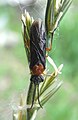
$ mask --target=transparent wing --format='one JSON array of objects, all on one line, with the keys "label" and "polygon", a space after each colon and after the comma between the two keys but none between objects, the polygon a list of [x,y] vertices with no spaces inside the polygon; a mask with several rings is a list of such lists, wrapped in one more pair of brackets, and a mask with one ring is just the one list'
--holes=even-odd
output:
[{"label": "transparent wing", "polygon": [[28,11],[31,17],[32,15],[34,19],[38,19],[39,18],[43,20],[44,19],[45,11],[46,1],[48,0],[14,0],[19,8],[20,8],[23,14],[26,8],[26,11]]}]

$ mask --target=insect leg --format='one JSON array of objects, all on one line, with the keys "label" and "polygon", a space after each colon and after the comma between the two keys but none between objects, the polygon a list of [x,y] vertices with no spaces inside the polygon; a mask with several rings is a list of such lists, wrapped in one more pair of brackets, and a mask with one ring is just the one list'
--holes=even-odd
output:
[{"label": "insect leg", "polygon": [[39,95],[39,84],[37,84],[37,90],[38,98],[38,102],[41,108],[43,108],[40,102]]},{"label": "insect leg", "polygon": [[50,42],[51,40],[50,45],[47,44],[49,44],[48,40],[47,43],[46,51],[49,51],[47,52],[51,51],[52,47],[52,45],[53,37],[54,33],[51,33],[51,35],[50,40],[51,38]]},{"label": "insect leg", "polygon": [[34,83],[34,89],[32,99],[32,103],[31,108],[32,108],[34,103],[36,91],[36,85]]}]

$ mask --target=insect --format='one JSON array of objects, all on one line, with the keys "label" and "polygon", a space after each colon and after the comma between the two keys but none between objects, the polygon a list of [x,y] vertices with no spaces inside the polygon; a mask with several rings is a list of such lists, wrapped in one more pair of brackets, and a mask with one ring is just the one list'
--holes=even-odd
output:
[{"label": "insect", "polygon": [[46,51],[50,51],[50,48],[46,47],[46,33],[44,28],[43,30],[43,25],[41,20],[34,20],[31,25],[29,29],[29,41],[26,33],[27,27],[25,24],[23,18],[22,21],[24,29],[24,43],[25,47],[28,60],[29,64],[29,65],[31,76],[30,80],[32,85],[34,84],[34,88],[32,97],[32,101],[31,108],[33,107],[35,100],[36,92],[37,90],[37,99],[40,106],[42,109],[42,107],[39,97],[40,96],[39,91],[39,84],[44,81],[44,79],[43,75],[46,68],[46,60],[47,54],[46,56]]},{"label": "insect", "polygon": [[[40,83],[44,81],[44,79],[43,75],[46,68],[46,56],[47,58],[46,50],[48,53],[51,49],[52,44],[50,44],[50,47],[47,47],[46,35],[46,31],[47,30],[43,29],[43,25],[41,20],[35,20],[32,22],[30,21],[32,21],[28,14],[29,13],[25,11],[25,14],[23,14],[22,22],[23,24],[23,29],[24,27],[23,31],[24,43],[25,47],[28,60],[30,71],[31,75],[30,79],[31,83],[30,82],[31,86],[34,84],[34,88],[32,89],[34,89],[32,93],[33,93],[32,98],[31,108],[33,107],[35,100],[35,96],[37,95],[37,99],[40,106],[41,108],[42,106],[40,101],[40,97],[39,88]],[[28,22],[27,20],[28,17]],[[37,91],[37,94],[36,93]]]},{"label": "insect", "polygon": [[42,22],[40,21],[34,21],[30,29],[30,65],[31,75],[31,79],[30,77],[31,82],[33,82],[35,86],[34,89],[32,102],[32,106],[31,107],[33,106],[34,102],[34,101],[36,90],[37,87],[38,97],[38,102],[40,106],[41,107],[42,107],[40,103],[39,96],[39,85],[42,81],[43,82],[44,79],[42,75],[45,69],[46,61],[46,43],[45,32],[43,32],[42,27]]}]

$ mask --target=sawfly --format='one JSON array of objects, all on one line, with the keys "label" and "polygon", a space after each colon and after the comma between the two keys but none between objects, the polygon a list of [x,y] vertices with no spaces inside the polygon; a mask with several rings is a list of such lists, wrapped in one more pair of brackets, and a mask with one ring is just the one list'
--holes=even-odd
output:
[{"label": "sawfly", "polygon": [[[43,28],[43,24],[42,20],[33,20],[33,22],[31,22],[30,18],[31,20],[31,18],[28,12],[26,10],[24,15],[23,13],[22,24],[23,22],[23,37],[25,49],[26,49],[26,53],[28,60],[30,71],[31,76],[30,79],[31,83],[30,83],[32,87],[32,84],[34,84],[34,88],[32,98],[31,109],[33,106],[35,101],[36,91],[37,93],[37,99],[40,106],[42,109],[42,107],[39,97],[40,96],[39,89],[39,84],[44,81],[44,72],[46,68],[46,56],[47,58],[46,50],[48,53],[51,49],[52,44],[50,44],[50,47],[47,47],[46,35],[46,31],[44,27]],[[25,20],[29,19],[28,20],[28,21]],[[52,36],[54,35],[52,34],[51,34]]]},{"label": "sawfly", "polygon": [[31,78],[30,77],[31,82],[33,82],[35,86],[34,89],[32,103],[32,107],[33,105],[35,96],[36,88],[37,86],[38,98],[38,102],[41,107],[42,107],[40,103],[39,96],[39,84],[44,81],[43,75],[42,75],[46,67],[45,68],[46,64],[46,43],[45,32],[43,32],[42,27],[42,22],[38,21],[34,21],[32,24],[32,25],[30,29],[30,64]]}]

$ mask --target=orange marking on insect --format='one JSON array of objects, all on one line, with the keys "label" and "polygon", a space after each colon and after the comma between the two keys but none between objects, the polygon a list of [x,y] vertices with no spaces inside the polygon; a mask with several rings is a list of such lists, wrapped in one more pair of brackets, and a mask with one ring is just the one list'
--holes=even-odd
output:
[{"label": "orange marking on insect", "polygon": [[47,46],[46,51],[50,51],[52,48],[52,39],[51,42],[50,47],[48,47]]},{"label": "orange marking on insect", "polygon": [[35,65],[32,69],[32,73],[35,75],[41,75],[44,71],[44,66],[41,64],[37,65]]},{"label": "orange marking on insect", "polygon": [[48,48],[47,46],[46,51],[50,51],[52,49],[52,45]]}]

